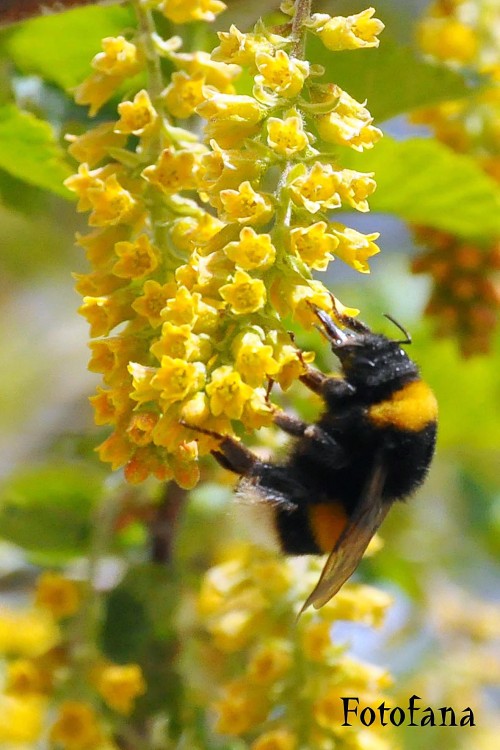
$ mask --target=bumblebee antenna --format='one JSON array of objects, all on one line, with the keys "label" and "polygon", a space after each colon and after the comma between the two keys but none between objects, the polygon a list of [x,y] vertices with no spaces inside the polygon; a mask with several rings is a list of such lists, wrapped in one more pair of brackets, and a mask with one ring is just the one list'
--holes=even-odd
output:
[{"label": "bumblebee antenna", "polygon": [[395,320],[390,314],[384,313],[384,317],[385,317],[391,322],[405,335],[406,339],[404,340],[396,341],[395,343],[404,345],[407,344],[411,344],[412,340],[411,336],[408,331],[404,328],[402,324]]}]

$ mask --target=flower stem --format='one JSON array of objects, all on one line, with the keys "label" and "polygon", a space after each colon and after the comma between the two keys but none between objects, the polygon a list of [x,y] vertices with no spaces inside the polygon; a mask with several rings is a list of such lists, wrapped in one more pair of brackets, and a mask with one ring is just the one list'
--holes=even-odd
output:
[{"label": "flower stem", "polygon": [[295,5],[295,11],[292,23],[292,30],[291,34],[294,44],[292,51],[293,56],[304,60],[305,52],[305,21],[309,19],[311,10],[311,6],[312,0],[296,0]]}]

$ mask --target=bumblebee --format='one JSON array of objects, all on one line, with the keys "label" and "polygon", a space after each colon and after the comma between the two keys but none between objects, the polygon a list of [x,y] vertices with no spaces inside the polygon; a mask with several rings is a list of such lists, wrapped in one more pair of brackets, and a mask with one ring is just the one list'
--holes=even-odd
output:
[{"label": "bumblebee", "polygon": [[437,402],[430,388],[420,377],[417,367],[401,346],[412,342],[410,337],[391,317],[406,337],[402,342],[372,332],[363,322],[336,312],[336,321],[320,308],[312,306],[320,327],[341,365],[340,376],[328,376],[307,365],[300,381],[325,402],[324,412],[315,424],[310,424],[283,412],[276,413],[274,419],[277,426],[296,439],[287,458],[281,463],[263,461],[233,437],[218,435],[219,443],[213,455],[223,467],[242,476],[241,491],[251,493],[270,507],[276,534],[283,552],[291,555],[330,554],[318,582],[301,611],[312,605],[317,609],[332,598],[355,570],[369,542],[384,519],[394,501],[406,498],[423,482],[433,456],[437,429]]}]

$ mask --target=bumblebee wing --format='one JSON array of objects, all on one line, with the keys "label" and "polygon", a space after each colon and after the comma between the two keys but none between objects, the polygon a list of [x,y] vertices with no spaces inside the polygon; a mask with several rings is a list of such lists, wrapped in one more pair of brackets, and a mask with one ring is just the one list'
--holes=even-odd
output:
[{"label": "bumblebee wing", "polygon": [[363,494],[361,502],[337,541],[325,564],[318,583],[304,604],[299,615],[311,605],[318,609],[329,601],[339,590],[356,569],[371,539],[384,519],[390,507],[390,503],[382,501],[382,491],[386,476],[386,470],[382,463],[378,460]]}]

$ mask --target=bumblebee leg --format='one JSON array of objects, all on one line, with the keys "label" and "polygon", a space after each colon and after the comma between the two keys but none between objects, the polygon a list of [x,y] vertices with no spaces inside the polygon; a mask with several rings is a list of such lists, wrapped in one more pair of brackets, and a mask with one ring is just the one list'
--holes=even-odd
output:
[{"label": "bumblebee leg", "polygon": [[240,442],[228,436],[223,436],[217,450],[212,451],[212,454],[222,467],[235,473],[244,476],[250,473],[260,461],[256,455]]},{"label": "bumblebee leg", "polygon": [[300,376],[300,381],[313,392],[324,398],[337,398],[342,399],[350,396],[355,393],[355,388],[345,380],[339,377],[334,377],[328,376],[319,371],[309,367],[304,375]]},{"label": "bumblebee leg", "polygon": [[305,437],[317,443],[326,448],[331,456],[343,457],[343,451],[335,439],[319,426],[316,424],[309,424],[295,417],[279,411],[274,417],[274,423],[286,433],[295,437]]},{"label": "bumblebee leg", "polygon": [[298,379],[312,391],[318,395],[322,396],[325,383],[328,379],[328,377],[318,370],[313,368],[307,367],[306,372]]}]

